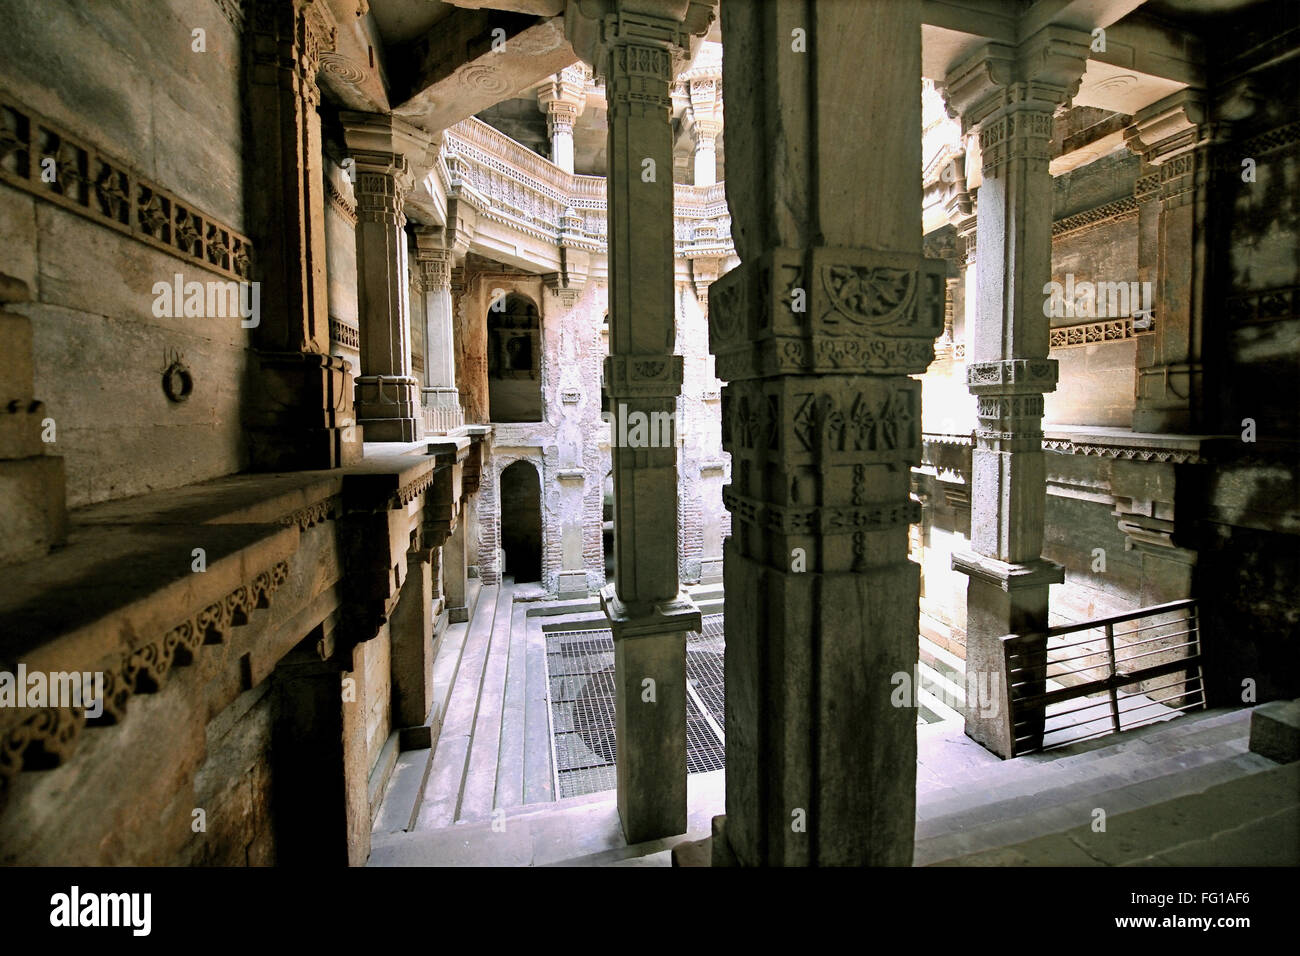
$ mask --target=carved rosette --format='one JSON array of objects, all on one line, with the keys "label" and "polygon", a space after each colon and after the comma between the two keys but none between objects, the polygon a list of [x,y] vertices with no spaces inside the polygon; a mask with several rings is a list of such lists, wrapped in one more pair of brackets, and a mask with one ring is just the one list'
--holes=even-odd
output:
[{"label": "carved rosette", "polygon": [[675,399],[680,392],[683,379],[683,358],[679,355],[650,355],[646,356],[615,354],[607,357],[605,361],[605,379],[607,388],[612,400],[629,399]]},{"label": "carved rosette", "polygon": [[724,275],[709,286],[710,349],[717,357],[718,376],[727,382],[795,373],[816,374],[857,373],[885,375],[922,373],[933,360],[933,341],[943,330],[947,263],[922,257],[864,250],[817,247],[805,252],[779,248]]}]

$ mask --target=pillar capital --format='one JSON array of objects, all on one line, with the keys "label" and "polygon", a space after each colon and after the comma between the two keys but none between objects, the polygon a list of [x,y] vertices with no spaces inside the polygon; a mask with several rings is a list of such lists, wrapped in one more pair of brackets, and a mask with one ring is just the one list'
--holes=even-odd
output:
[{"label": "pillar capital", "polygon": [[1211,112],[1207,96],[1203,90],[1184,89],[1142,109],[1134,117],[1134,121],[1124,132],[1126,145],[1148,165],[1160,167],[1195,149],[1225,139],[1230,131],[1231,123],[1211,118]]},{"label": "pillar capital", "polygon": [[[1025,111],[1050,114],[1067,103],[1077,93],[1088,59],[1090,36],[1087,32],[1050,24],[1017,46],[993,42],[982,47],[946,75],[941,90],[950,116],[961,119],[963,134],[1005,114]],[[1046,135],[1050,138],[1050,123]],[[1036,131],[1032,125],[1026,131]]]}]

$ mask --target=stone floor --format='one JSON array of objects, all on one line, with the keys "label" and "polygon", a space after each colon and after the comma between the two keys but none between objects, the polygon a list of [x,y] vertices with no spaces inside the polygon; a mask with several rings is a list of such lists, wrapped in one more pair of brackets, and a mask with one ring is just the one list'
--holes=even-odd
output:
[{"label": "stone floor", "polygon": [[[960,660],[924,641],[919,702],[936,720],[918,724],[916,864],[1095,865],[1117,862],[1300,860],[1296,833],[1299,764],[1281,765],[1249,751],[1250,710],[1211,711],[1004,762],[965,736],[956,710],[961,692]],[[724,770],[688,776],[689,833],[636,846],[625,844],[612,790],[558,800],[546,656],[548,631],[599,630],[605,619],[594,601],[522,602],[510,580],[499,586],[472,586],[477,609],[470,623],[449,628],[435,662],[435,711],[443,725],[435,748],[401,753],[373,828],[370,865],[669,865],[674,844],[708,837],[712,816],[724,812]],[[1099,809],[1110,819],[1106,833],[1094,833],[1091,826]]]}]

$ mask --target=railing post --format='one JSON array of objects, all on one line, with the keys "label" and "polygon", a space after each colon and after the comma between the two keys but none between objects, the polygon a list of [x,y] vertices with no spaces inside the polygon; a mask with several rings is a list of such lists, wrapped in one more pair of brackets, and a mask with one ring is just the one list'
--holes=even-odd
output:
[{"label": "railing post", "polygon": [[1113,730],[1117,733],[1121,731],[1120,717],[1118,703],[1117,689],[1113,682],[1117,675],[1117,665],[1114,638],[1114,627],[1112,623],[1106,623],[1104,627],[1108,658],[1108,677],[1112,682],[1109,688],[1110,705]]}]

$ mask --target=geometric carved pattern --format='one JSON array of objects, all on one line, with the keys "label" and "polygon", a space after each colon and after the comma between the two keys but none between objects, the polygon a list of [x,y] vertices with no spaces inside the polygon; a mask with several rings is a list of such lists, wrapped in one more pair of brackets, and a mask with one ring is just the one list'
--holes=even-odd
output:
[{"label": "geometric carved pattern", "polygon": [[231,627],[246,624],[251,610],[269,607],[271,595],[288,579],[288,562],[283,561],[257,574],[249,584],[239,586],[224,598],[208,605],[155,640],[141,645],[134,650],[98,664],[89,670],[104,675],[103,713],[97,720],[87,721],[84,707],[44,707],[0,736],[0,784],[7,785],[9,779],[22,770],[47,769],[59,765],[72,751],[81,728],[86,725],[107,725],[123,721],[128,700],[132,694],[156,692],[172,667],[192,664],[201,646],[221,642]]},{"label": "geometric carved pattern", "polygon": [[[1050,333],[1050,349],[1064,348],[1131,339],[1136,335],[1131,317],[1051,328]],[[1154,330],[1148,327],[1142,332],[1149,332]]]},{"label": "geometric carved pattern", "polygon": [[[0,90],[0,180],[201,267],[240,280],[251,279],[252,243],[248,238],[148,180],[123,163],[81,142]],[[51,167],[55,173],[53,182],[44,181],[42,173]]]}]

